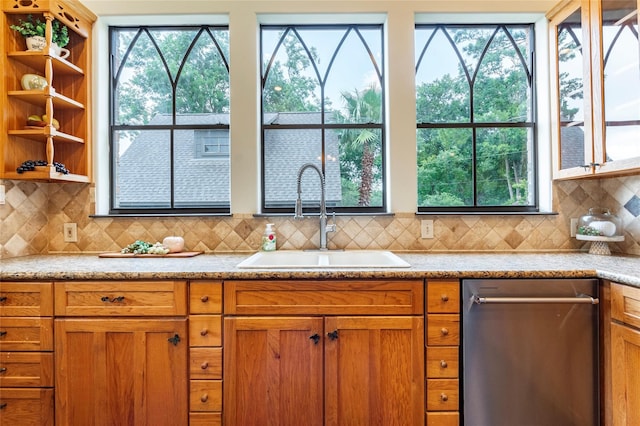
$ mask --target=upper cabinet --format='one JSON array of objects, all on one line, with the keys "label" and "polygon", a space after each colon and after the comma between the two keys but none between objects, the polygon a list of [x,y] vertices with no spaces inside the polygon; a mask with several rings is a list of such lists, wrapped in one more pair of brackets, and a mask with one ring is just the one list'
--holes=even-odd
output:
[{"label": "upper cabinet", "polygon": [[[96,16],[77,1],[49,0],[3,0],[0,30],[0,64],[4,72],[4,78],[0,83],[0,90],[3,113],[0,125],[0,178],[46,181],[90,182],[92,178],[91,167],[91,29]],[[10,27],[19,25],[25,21],[44,26],[44,37],[28,49],[25,36]],[[64,36],[58,44],[51,43],[59,40],[56,36],[64,26],[68,35],[68,45]],[[22,167],[28,161],[35,162]]]},{"label": "upper cabinet", "polygon": [[549,13],[551,62],[553,93],[552,100],[554,178],[561,179],[635,173],[640,173],[640,45],[638,33],[640,0],[565,0]]}]

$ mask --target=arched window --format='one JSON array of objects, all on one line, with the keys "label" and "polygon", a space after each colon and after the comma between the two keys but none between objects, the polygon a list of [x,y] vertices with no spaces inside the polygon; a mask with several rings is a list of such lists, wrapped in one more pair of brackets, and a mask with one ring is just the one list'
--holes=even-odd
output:
[{"label": "arched window", "polygon": [[533,211],[537,210],[535,153],[536,149],[533,61],[533,25],[416,25],[416,79],[418,210],[423,212],[454,211]]}]

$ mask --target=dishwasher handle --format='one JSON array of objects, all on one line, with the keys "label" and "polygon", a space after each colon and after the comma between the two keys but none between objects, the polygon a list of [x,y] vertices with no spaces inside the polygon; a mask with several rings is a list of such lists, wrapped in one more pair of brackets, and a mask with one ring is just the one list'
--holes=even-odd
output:
[{"label": "dishwasher handle", "polygon": [[477,295],[473,295],[473,303],[478,304],[589,304],[594,305],[599,304],[599,299],[586,295],[579,295],[575,297],[484,297]]}]

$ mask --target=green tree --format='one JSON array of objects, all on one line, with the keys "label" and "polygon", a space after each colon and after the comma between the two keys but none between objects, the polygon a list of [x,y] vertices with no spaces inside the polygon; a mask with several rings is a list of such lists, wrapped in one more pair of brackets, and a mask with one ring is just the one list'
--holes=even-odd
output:
[{"label": "green tree", "polygon": [[[359,129],[350,128],[340,131],[341,165],[341,173],[349,177],[345,181],[355,182],[359,180],[358,195],[358,206],[367,206],[371,205],[376,170],[376,157],[379,157],[381,144],[381,134],[378,129],[358,128]],[[347,123],[380,123],[382,111],[381,91],[375,85],[371,86],[363,90],[356,89],[352,92],[342,92],[341,96],[345,104],[345,115],[338,114],[337,122]]]}]

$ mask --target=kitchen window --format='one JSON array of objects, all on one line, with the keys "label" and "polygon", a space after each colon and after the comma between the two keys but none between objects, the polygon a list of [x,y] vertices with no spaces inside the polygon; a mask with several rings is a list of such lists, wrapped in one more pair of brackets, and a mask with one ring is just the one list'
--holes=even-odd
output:
[{"label": "kitchen window", "polygon": [[536,137],[534,55],[534,28],[530,24],[494,25],[477,24],[467,25],[443,25],[428,24],[416,26],[416,82],[418,212],[537,212]]},{"label": "kitchen window", "polygon": [[[297,192],[297,172],[304,163],[314,163],[324,172],[326,185],[326,204],[330,212],[386,212],[385,151],[385,111],[383,26],[379,24],[340,25],[261,25],[261,97],[262,213],[293,213]],[[319,179],[311,173],[305,173],[301,179],[303,207],[311,211],[318,209],[320,197]]]},{"label": "kitchen window", "polygon": [[110,90],[111,214],[149,214],[230,213],[229,110],[229,39],[227,26],[136,26],[132,27],[110,27]]}]

